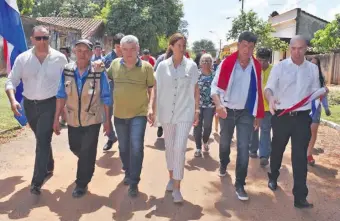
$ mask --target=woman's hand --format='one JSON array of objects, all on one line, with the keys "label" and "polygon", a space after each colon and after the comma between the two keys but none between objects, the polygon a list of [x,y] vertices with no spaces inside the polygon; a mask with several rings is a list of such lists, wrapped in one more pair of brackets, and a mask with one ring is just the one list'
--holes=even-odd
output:
[{"label": "woman's hand", "polygon": [[193,125],[193,126],[197,127],[195,126],[198,126],[199,122],[199,114],[200,113],[196,112],[195,113]]}]

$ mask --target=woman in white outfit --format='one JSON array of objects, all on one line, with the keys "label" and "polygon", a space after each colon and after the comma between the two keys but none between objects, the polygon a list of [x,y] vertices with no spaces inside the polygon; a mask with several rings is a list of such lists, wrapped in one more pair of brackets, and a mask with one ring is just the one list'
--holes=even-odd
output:
[{"label": "woman in white outfit", "polygon": [[163,126],[166,151],[166,161],[170,179],[166,188],[167,191],[172,191],[172,195],[175,203],[180,203],[184,201],[180,191],[180,183],[183,178],[184,170],[185,158],[188,136],[192,126],[198,124],[200,110],[199,105],[199,99],[200,95],[198,85],[198,80],[199,74],[197,66],[192,60],[186,58],[184,55],[186,48],[186,39],[182,34],[177,33],[170,37],[169,46],[166,55],[166,60],[162,61],[159,65],[156,72],[156,82],[153,91],[150,110],[148,117],[151,124],[155,121],[155,112],[157,116],[157,121]]}]

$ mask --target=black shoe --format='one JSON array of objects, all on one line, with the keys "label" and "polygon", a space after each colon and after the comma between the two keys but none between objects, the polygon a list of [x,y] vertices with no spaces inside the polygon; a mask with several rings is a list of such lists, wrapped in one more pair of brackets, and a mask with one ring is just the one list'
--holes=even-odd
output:
[{"label": "black shoe", "polygon": [[295,200],[294,202],[294,206],[297,208],[301,208],[299,209],[306,208],[313,208],[313,204],[309,203],[306,199],[302,200]]},{"label": "black shoe", "polygon": [[31,194],[38,195],[42,194],[41,193],[41,187],[38,186],[33,184],[30,189]]},{"label": "black shoe", "polygon": [[221,177],[227,176],[225,175],[227,174],[226,171],[227,167],[225,166],[220,165],[219,172],[218,176],[219,175]]},{"label": "black shoe", "polygon": [[163,128],[162,127],[158,127],[157,134],[158,139],[160,137],[162,137],[163,133]]},{"label": "black shoe", "polygon": [[72,193],[72,196],[75,198],[80,198],[84,196],[86,194],[87,190],[87,186],[83,188],[83,187],[76,186],[76,187]]},{"label": "black shoe", "polygon": [[272,179],[269,179],[268,183],[268,187],[273,191],[275,191],[277,188],[277,181]]},{"label": "black shoe", "polygon": [[124,185],[129,185],[129,181],[130,181],[128,176],[125,176],[123,182]]},{"label": "black shoe", "polygon": [[129,196],[132,197],[137,197],[139,192],[137,184],[134,184],[130,185],[128,192]]},{"label": "black shoe", "polygon": [[236,188],[236,194],[239,200],[244,201],[250,200],[249,199],[248,195],[244,189],[244,187],[242,186],[240,186]]},{"label": "black shoe", "polygon": [[261,157],[260,160],[260,165],[263,167],[267,166],[269,164],[269,160],[267,158],[263,157]]},{"label": "black shoe", "polygon": [[107,151],[111,149],[114,143],[114,141],[108,140],[106,144],[104,145],[103,150],[103,151]]}]

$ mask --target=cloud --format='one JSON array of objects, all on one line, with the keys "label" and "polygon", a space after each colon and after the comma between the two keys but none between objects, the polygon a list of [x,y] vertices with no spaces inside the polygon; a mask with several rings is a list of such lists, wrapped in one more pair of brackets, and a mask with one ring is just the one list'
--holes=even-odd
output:
[{"label": "cloud", "polygon": [[305,11],[306,11],[311,14],[316,15],[317,13],[317,8],[315,4],[308,4],[306,8],[305,7]]},{"label": "cloud", "polygon": [[335,7],[331,8],[327,14],[327,18],[330,22],[331,21],[335,19],[335,15],[339,13],[340,13],[340,4]]}]

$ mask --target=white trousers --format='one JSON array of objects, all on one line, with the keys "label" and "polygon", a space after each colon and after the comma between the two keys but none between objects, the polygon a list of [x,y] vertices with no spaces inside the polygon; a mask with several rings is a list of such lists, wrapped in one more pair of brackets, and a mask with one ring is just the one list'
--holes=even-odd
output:
[{"label": "white trousers", "polygon": [[182,180],[184,175],[185,153],[186,153],[188,137],[193,123],[184,122],[186,123],[168,124],[164,124],[162,125],[164,133],[166,158],[168,170],[173,171],[173,180]]}]

